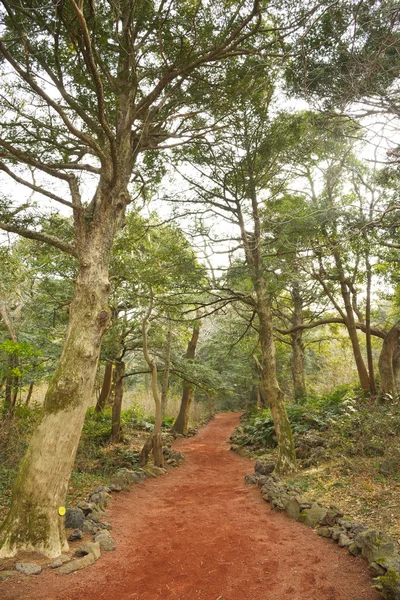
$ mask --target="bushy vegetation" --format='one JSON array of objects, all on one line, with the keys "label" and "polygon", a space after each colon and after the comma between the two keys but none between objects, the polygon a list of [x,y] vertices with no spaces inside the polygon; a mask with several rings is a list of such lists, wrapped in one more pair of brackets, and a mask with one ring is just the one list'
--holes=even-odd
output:
[{"label": "bushy vegetation", "polygon": [[[71,502],[84,497],[97,485],[106,482],[110,475],[120,468],[131,468],[138,464],[139,450],[149,432],[153,430],[154,424],[154,416],[144,414],[142,406],[135,404],[122,412],[121,419],[126,444],[110,444],[110,436],[112,421],[112,408],[107,408],[99,414],[92,407],[87,412],[75,463],[75,467],[71,477],[67,502]],[[4,517],[10,502],[12,485],[16,476],[19,464],[24,454],[33,430],[39,419],[41,408],[37,406],[28,407],[22,406],[17,406],[13,418],[3,418],[0,422],[0,521]],[[164,418],[164,425],[165,429],[169,428],[174,419]]]}]

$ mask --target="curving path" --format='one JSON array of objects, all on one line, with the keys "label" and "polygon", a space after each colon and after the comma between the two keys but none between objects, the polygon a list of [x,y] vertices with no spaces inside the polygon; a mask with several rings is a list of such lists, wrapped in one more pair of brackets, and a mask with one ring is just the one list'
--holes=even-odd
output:
[{"label": "curving path", "polygon": [[117,545],[116,551],[102,554],[101,559],[87,569],[65,577],[49,571],[27,581],[0,583],[0,599],[6,600],[187,600],[381,600],[380,594],[371,587],[371,581],[364,561],[351,556],[331,541],[320,538],[313,531],[281,514],[272,512],[255,487],[244,485],[243,476],[252,471],[252,463],[230,451],[227,440],[239,421],[239,415],[230,413],[219,415],[195,437],[177,441],[174,446],[186,454],[187,460],[179,469],[171,470],[167,476],[145,482],[116,496],[107,518],[113,525],[113,536]]}]

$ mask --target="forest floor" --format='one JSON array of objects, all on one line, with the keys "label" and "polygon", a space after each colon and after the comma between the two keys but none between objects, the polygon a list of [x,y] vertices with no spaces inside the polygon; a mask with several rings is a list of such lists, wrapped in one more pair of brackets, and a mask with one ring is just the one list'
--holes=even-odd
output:
[{"label": "forest floor", "polygon": [[257,488],[244,483],[243,476],[253,471],[253,462],[230,451],[228,437],[239,423],[239,414],[220,414],[193,438],[176,440],[174,448],[185,453],[186,461],[179,469],[172,470],[165,476],[145,482],[115,496],[106,518],[113,526],[113,537],[117,545],[116,551],[106,553],[91,567],[70,575],[61,575],[47,568],[37,577],[18,576],[0,584],[0,597],[4,600],[148,600],[290,600],[380,600],[380,594],[371,587],[371,580],[365,562],[348,554],[333,542],[319,537],[311,530],[279,513],[272,512]]}]

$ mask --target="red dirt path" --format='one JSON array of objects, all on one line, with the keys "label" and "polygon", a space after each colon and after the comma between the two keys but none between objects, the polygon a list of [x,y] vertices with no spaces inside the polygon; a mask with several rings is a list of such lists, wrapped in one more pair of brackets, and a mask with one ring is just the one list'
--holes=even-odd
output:
[{"label": "red dirt path", "polygon": [[166,476],[150,480],[116,496],[107,518],[113,525],[113,536],[118,547],[114,552],[106,553],[91,567],[66,577],[47,570],[37,577],[0,583],[0,599],[6,600],[198,600],[381,600],[380,594],[371,588],[371,581],[364,561],[353,557],[330,541],[317,536],[313,531],[281,514],[272,512],[255,487],[244,484],[243,476],[252,471],[252,463],[230,451],[226,440],[239,421],[238,414],[221,414],[195,437],[177,441],[174,447],[185,453],[187,460],[179,469],[173,470]]}]

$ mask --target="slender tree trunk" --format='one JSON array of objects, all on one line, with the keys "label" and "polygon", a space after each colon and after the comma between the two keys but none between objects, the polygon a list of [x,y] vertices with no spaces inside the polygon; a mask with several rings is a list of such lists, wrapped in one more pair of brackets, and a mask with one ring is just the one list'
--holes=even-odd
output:
[{"label": "slender tree trunk", "polygon": [[98,400],[96,404],[95,411],[101,413],[104,409],[111,389],[113,369],[113,363],[109,361],[105,364],[105,368],[102,386]]},{"label": "slender tree trunk", "polygon": [[356,323],[349,286],[346,279],[339,253],[335,250],[333,253],[339,276],[341,292],[345,308],[345,323],[351,342],[361,388],[366,392],[370,391],[370,380],[368,372],[364,362],[357,333]]},{"label": "slender tree trunk", "polygon": [[112,411],[112,422],[111,439],[115,442],[121,442],[123,438],[121,424],[121,415],[124,387],[125,364],[122,360],[118,360],[115,365],[114,374],[115,387]]},{"label": "slender tree trunk", "polygon": [[[304,356],[303,331],[300,329],[291,334],[292,358],[292,372],[294,396],[294,400],[300,400],[306,396],[306,389],[304,367]],[[293,328],[303,324],[303,304],[298,282],[296,282],[292,288],[292,295],[294,307],[292,323]]]},{"label": "slender tree trunk", "polygon": [[144,445],[141,452],[140,459],[140,464],[143,466],[147,464],[150,452],[153,451],[154,464],[159,467],[164,467],[164,460],[162,448],[161,425],[162,427],[161,399],[158,388],[157,373],[157,365],[154,359],[150,356],[148,346],[148,321],[152,311],[153,301],[151,292],[151,303],[147,314],[142,322],[143,354],[146,362],[150,368],[151,372],[152,392],[155,405],[155,421],[154,430]]},{"label": "slender tree trunk", "polygon": [[386,395],[395,396],[398,392],[394,367],[394,359],[396,356],[396,351],[398,348],[398,342],[400,338],[400,323],[396,323],[391,329],[385,337],[382,347],[379,359],[380,388],[379,395],[381,399]]},{"label": "slender tree trunk", "polygon": [[18,367],[18,357],[14,355],[9,355],[8,360],[8,367],[9,373],[6,379],[5,393],[5,397],[3,411],[3,419],[12,418],[13,414],[14,415],[18,392],[19,382],[19,377],[12,372]]},{"label": "slender tree trunk", "polygon": [[208,411],[208,415],[210,419],[213,417],[212,401],[211,396],[210,394],[207,394],[207,399]]},{"label": "slender tree trunk", "polygon": [[168,324],[168,328],[166,340],[165,357],[165,365],[162,378],[161,401],[161,408],[162,418],[165,416],[167,404],[168,396],[169,380],[169,376],[171,360],[172,331],[172,321],[173,320],[169,319]]},{"label": "slender tree trunk", "polygon": [[25,406],[29,406],[33,391],[34,387],[34,381],[31,381],[30,386],[29,384],[28,393],[25,402]]},{"label": "slender tree trunk", "polygon": [[366,258],[367,282],[366,309],[366,317],[365,321],[366,327],[366,337],[367,357],[368,369],[369,373],[370,391],[371,395],[375,397],[377,392],[375,379],[372,348],[371,323],[371,294],[372,274],[371,267],[368,256]]},{"label": "slender tree trunk", "polygon": [[108,275],[108,261],[112,233],[102,230],[85,245],[75,288],[75,296],[70,308],[69,322],[62,352],[57,368],[48,388],[43,407],[41,420],[31,439],[29,446],[21,464],[12,493],[11,508],[0,530],[0,557],[13,556],[19,551],[35,551],[50,557],[56,557],[68,549],[65,533],[64,520],[57,510],[64,505],[69,481],[87,408],[91,401],[100,350],[102,336],[110,321],[110,311],[108,307],[109,284]]},{"label": "slender tree trunk", "polygon": [[[184,382],[183,391],[179,413],[171,430],[181,434],[186,434],[188,429],[189,421],[190,409],[193,398],[193,385],[188,382]],[[200,321],[196,321],[193,329],[192,336],[188,344],[188,347],[185,356],[185,360],[194,360],[199,336],[200,326]]]}]

